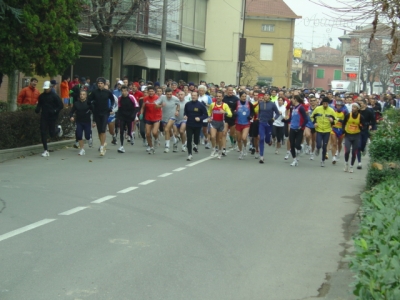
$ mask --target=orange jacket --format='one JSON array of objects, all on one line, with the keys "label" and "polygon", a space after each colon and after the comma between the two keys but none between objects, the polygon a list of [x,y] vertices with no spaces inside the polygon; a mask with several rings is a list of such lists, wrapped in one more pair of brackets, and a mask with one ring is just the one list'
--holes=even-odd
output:
[{"label": "orange jacket", "polygon": [[62,99],[69,98],[70,98],[69,89],[69,83],[66,81],[62,81],[60,85],[61,91],[61,97]]},{"label": "orange jacket", "polygon": [[30,86],[23,88],[20,92],[17,99],[17,104],[20,105],[24,105],[22,104],[29,105],[35,105],[37,104],[40,93],[37,89]]}]

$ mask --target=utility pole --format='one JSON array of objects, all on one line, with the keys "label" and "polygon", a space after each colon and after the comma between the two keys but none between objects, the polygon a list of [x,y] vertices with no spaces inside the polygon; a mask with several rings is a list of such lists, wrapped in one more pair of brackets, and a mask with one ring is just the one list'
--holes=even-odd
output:
[{"label": "utility pole", "polygon": [[165,66],[166,46],[167,25],[167,8],[168,0],[163,0],[163,4],[162,23],[161,46],[160,59],[160,69],[159,80],[161,86],[165,83]]}]

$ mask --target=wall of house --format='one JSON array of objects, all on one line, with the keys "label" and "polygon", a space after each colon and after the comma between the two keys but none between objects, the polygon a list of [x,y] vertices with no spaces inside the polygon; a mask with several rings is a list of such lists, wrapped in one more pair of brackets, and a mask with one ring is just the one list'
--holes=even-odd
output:
[{"label": "wall of house", "polygon": [[[272,85],[280,87],[290,85],[288,79],[291,79],[292,48],[294,22],[290,19],[274,19],[270,18],[258,19],[246,17],[245,34],[247,41],[246,53],[248,53],[246,60],[246,64],[250,65],[250,74],[242,71],[243,75],[243,79],[249,78],[252,85],[258,81],[258,77],[272,77],[273,79]],[[260,50],[261,44],[269,44],[273,45],[273,55],[272,60],[260,60]],[[262,31],[262,25],[274,25],[274,32],[266,32]]]},{"label": "wall of house", "polygon": [[[334,76],[335,70],[339,70],[342,71],[341,78],[340,80],[348,80],[347,75],[343,73],[343,66],[339,65],[334,66],[330,65],[318,65],[318,67],[308,66],[307,72],[311,75],[310,77],[310,81],[308,85],[308,88],[321,88],[325,90],[329,90],[331,87],[331,81],[334,80]],[[317,74],[318,70],[324,70],[324,77],[322,78],[317,78]]]},{"label": "wall of house", "polygon": [[241,37],[243,26],[242,14],[243,10],[243,1],[239,0],[230,0],[228,1],[208,1],[207,9],[206,30],[206,41],[205,45],[206,51],[198,54],[206,63],[207,69],[207,74],[200,74],[200,78],[209,82],[219,83],[220,81],[224,81],[228,84],[234,84],[238,83],[238,65],[239,43],[239,38]]}]

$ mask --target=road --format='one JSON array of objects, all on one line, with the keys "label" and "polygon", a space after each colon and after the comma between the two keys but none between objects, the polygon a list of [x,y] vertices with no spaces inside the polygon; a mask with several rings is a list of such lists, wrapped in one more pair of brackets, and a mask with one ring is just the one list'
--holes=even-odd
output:
[{"label": "road", "polygon": [[48,159],[37,155],[0,164],[0,300],[29,299],[111,299],[214,300],[251,299],[293,300],[316,296],[328,273],[336,271],[345,240],[343,229],[346,221],[358,210],[357,197],[364,186],[366,169],[351,174],[343,172],[343,157],[336,167],[327,162],[327,167],[321,168],[318,161],[310,161],[306,155],[302,156],[298,167],[289,167],[290,162],[283,159],[284,154],[275,155],[272,148],[266,148],[266,163],[262,166],[250,155],[240,162],[237,153],[232,151],[223,160],[209,159],[209,151],[202,146],[192,162],[187,162],[185,153],[163,153],[159,148],[155,155],[148,155],[141,145],[126,146],[126,154],[117,154],[117,146],[109,146],[106,156],[101,158],[95,148],[86,150],[86,156],[78,157],[76,149],[70,148],[52,152]]}]

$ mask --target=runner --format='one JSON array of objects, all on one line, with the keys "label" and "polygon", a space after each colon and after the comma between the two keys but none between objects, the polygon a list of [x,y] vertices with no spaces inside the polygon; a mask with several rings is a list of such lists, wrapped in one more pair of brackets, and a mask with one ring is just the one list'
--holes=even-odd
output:
[{"label": "runner", "polygon": [[130,137],[131,145],[134,145],[134,139],[132,136],[132,124],[136,117],[139,110],[139,104],[133,95],[130,95],[127,86],[123,85],[121,88],[121,95],[118,99],[118,115],[117,120],[119,124],[120,132],[120,139],[121,145],[117,152],[121,153],[125,153],[125,150],[123,146],[124,142],[124,136],[125,134],[124,129],[127,128],[128,137]]},{"label": "runner", "polygon": [[301,145],[302,145],[304,129],[307,122],[307,117],[306,110],[303,105],[304,101],[305,100],[298,95],[295,95],[292,99],[293,108],[292,112],[289,137],[291,148],[291,152],[293,159],[291,166],[298,166],[298,160],[297,155],[301,153],[302,148]]},{"label": "runner", "polygon": [[[272,125],[274,121],[274,112],[277,116],[281,114],[277,107],[274,103],[270,101],[270,96],[268,92],[266,92],[262,101],[259,102],[259,138],[260,158],[259,163],[262,164],[264,163],[264,143],[272,145],[271,135],[272,129]],[[255,156],[256,160],[259,157]]]},{"label": "runner", "polygon": [[358,102],[360,106],[360,108],[359,112],[362,116],[363,123],[361,129],[359,143],[359,147],[357,153],[357,158],[358,162],[357,169],[362,169],[362,167],[361,156],[365,156],[366,154],[366,147],[368,140],[370,136],[370,131],[374,128],[376,128],[376,122],[375,115],[372,109],[371,109],[367,107],[367,103],[365,99],[360,99]]},{"label": "runner", "polygon": [[251,120],[249,135],[252,140],[251,154],[253,155],[256,153],[257,156],[259,156],[259,121],[258,117],[259,113],[259,99],[261,96],[258,92],[258,91],[253,92],[254,98],[253,104],[254,110],[254,116],[252,122]]},{"label": "runner", "polygon": [[283,140],[284,134],[284,127],[285,123],[283,121],[285,117],[286,113],[286,104],[283,97],[280,96],[277,102],[276,102],[278,109],[281,114],[280,115],[276,115],[274,116],[275,120],[273,124],[272,135],[273,139],[277,138],[276,139],[276,145],[275,154],[279,154],[279,149],[281,148],[281,144]]},{"label": "runner", "polygon": [[[76,131],[75,135],[78,141],[79,145],[79,149],[80,149],[78,154],[81,156],[85,155],[83,136],[83,131],[85,134],[85,139],[90,143],[92,131],[91,126],[92,128],[91,116],[93,107],[91,105],[87,100],[87,91],[81,89],[80,93],[80,97],[79,101],[73,102],[73,105],[69,115],[70,117],[70,121],[76,123]],[[75,119],[73,116],[75,113]]]},{"label": "runner", "polygon": [[232,113],[228,105],[222,102],[224,95],[223,91],[216,91],[216,102],[214,102],[209,106],[208,111],[210,126],[212,149],[211,156],[214,157],[217,155],[217,144],[218,146],[218,159],[221,159],[223,143],[223,133],[225,128],[225,124],[224,122],[225,116],[232,117]]},{"label": "runner", "polygon": [[[211,97],[206,94],[207,90],[207,87],[204,85],[199,85],[198,88],[198,95],[199,93],[198,101],[204,104],[206,108],[207,109],[212,102]],[[204,139],[205,149],[210,149],[211,147],[210,143],[209,142],[209,137],[208,126],[209,124],[207,119],[203,121],[202,134],[204,135]]]},{"label": "runner", "polygon": [[[118,109],[118,97],[113,94],[114,104],[111,104],[111,100],[109,100],[109,106],[111,110],[107,122],[108,128],[110,133],[112,137],[112,141],[111,143],[115,145],[117,144],[117,137],[116,130],[118,130],[116,122],[116,116]],[[107,83],[103,86],[105,90],[109,90],[109,86]],[[125,127],[120,130],[125,131]]]},{"label": "runner", "polygon": [[109,90],[105,89],[105,85],[106,81],[104,77],[97,78],[97,89],[93,90],[88,98],[88,102],[92,105],[93,109],[94,121],[97,127],[98,132],[100,140],[100,155],[104,156],[106,152],[106,132],[107,124],[111,111],[114,106],[115,102],[113,94]]},{"label": "runner", "polygon": [[317,148],[315,154],[317,156],[319,156],[320,149],[322,148],[321,167],[325,167],[325,162],[327,150],[327,145],[330,137],[330,133],[332,130],[332,126],[335,121],[335,112],[329,105],[330,100],[328,97],[324,97],[321,102],[321,105],[315,108],[311,116],[311,120],[313,121],[317,134],[316,139],[316,146]]},{"label": "runner", "polygon": [[[171,88],[167,88],[164,95],[163,95],[156,101],[157,107],[162,108],[162,123],[164,128],[165,140],[165,146],[164,153],[169,153],[171,133],[172,129],[180,110],[180,102],[178,98],[173,95]],[[176,144],[176,139],[174,135],[174,144]]]},{"label": "runner", "polygon": [[308,121],[306,125],[305,132],[304,132],[306,139],[307,147],[306,151],[310,153],[310,160],[314,160],[314,156],[316,141],[316,131],[314,125],[314,123],[312,122],[310,117],[314,110],[318,105],[318,101],[315,96],[316,95],[310,95],[310,105],[308,113]]},{"label": "runner", "polygon": [[[174,132],[175,136],[179,141],[179,136],[182,143],[182,152],[186,152],[187,151],[186,146],[186,121],[184,118],[184,110],[185,106],[189,101],[186,100],[185,93],[184,91],[180,91],[178,94],[179,104],[179,113],[176,119],[174,126]],[[177,152],[177,146],[178,140],[173,146],[173,152]]]},{"label": "runner", "polygon": [[[187,121],[186,131],[187,135],[187,142],[188,156],[187,160],[190,161],[192,160],[192,148],[195,153],[198,153],[198,147],[199,143],[201,128],[202,128],[203,120],[208,118],[207,110],[203,103],[198,102],[198,92],[192,92],[192,101],[186,103],[184,110],[184,117]],[[192,142],[194,139],[194,147],[192,147]]]},{"label": "runner", "polygon": [[348,111],[342,100],[336,100],[334,109],[335,113],[336,123],[333,125],[330,138],[331,140],[332,162],[332,164],[336,164],[337,160],[338,162],[340,158],[340,152],[341,152],[344,135],[344,131],[343,130],[342,125],[344,118],[348,113]]},{"label": "runner", "polygon": [[[158,132],[160,125],[160,121],[162,117],[162,112],[161,107],[156,104],[158,97],[155,93],[154,87],[151,86],[147,87],[148,95],[143,98],[143,104],[140,113],[140,120],[142,120],[144,114],[145,118],[145,129],[148,146],[146,150],[149,154],[154,154],[155,150],[154,149],[158,147],[159,143],[158,136],[159,132]],[[153,146],[152,135],[154,138],[154,148]]]},{"label": "runner", "polygon": [[[361,127],[364,121],[362,116],[359,112],[360,107],[358,103],[353,103],[352,108],[352,112],[346,115],[343,124],[343,129],[345,132],[345,164],[344,171],[352,173],[354,172],[353,168],[355,160],[356,160],[357,152],[359,145],[359,141],[360,137]],[[350,149],[352,153],[350,168],[348,162],[349,161]]]},{"label": "runner", "polygon": [[[235,120],[232,116],[232,118],[225,118],[225,125],[223,143],[222,155],[226,157],[226,140],[228,131],[229,129],[229,136],[231,141],[231,145],[232,149],[234,147],[236,142],[235,137]],[[232,112],[236,109],[238,100],[240,99],[234,95],[234,91],[232,86],[229,86],[226,91],[226,93],[223,99],[223,102],[227,104]]]},{"label": "runner", "polygon": [[240,154],[238,159],[241,160],[247,155],[247,149],[246,151],[247,143],[247,138],[249,133],[250,127],[250,121],[254,115],[254,108],[252,104],[247,99],[247,94],[243,91],[239,91],[239,101],[237,102],[237,106],[234,113],[235,120],[236,138]]}]

